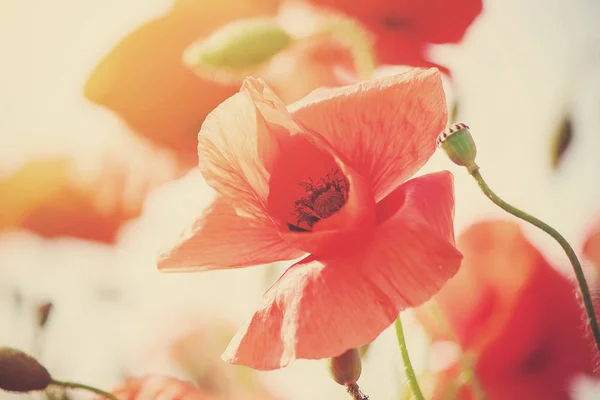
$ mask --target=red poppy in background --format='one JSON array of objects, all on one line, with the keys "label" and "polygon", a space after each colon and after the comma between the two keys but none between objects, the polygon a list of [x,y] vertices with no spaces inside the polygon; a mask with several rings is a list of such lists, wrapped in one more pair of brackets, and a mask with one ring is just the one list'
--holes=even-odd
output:
[{"label": "red poppy in background", "polygon": [[111,393],[120,400],[214,400],[218,398],[205,393],[190,383],[172,377],[156,375],[126,379],[124,383],[118,388]]},{"label": "red poppy in background", "polygon": [[[540,253],[526,239],[517,224],[506,222],[481,222],[472,226],[458,238],[458,247],[465,257],[460,272],[434,297],[442,314],[463,349],[473,355],[475,363],[475,373],[489,400],[519,399],[539,399],[556,400],[569,399],[571,379],[579,374],[592,374],[594,349],[590,336],[586,331],[584,311],[576,298],[576,288],[568,279],[552,268]],[[435,399],[455,398],[449,397],[461,369],[455,365],[440,375],[436,387]],[[454,336],[425,323],[436,338],[450,340]],[[457,399],[474,399],[470,388],[463,386]]]},{"label": "red poppy in background", "polygon": [[275,14],[280,0],[223,0],[215,1],[177,0],[169,13],[142,26],[123,39],[101,62],[92,73],[86,85],[84,93],[89,100],[113,110],[137,132],[159,145],[175,150],[186,165],[191,166],[197,162],[197,134],[206,115],[215,107],[238,90],[239,83],[226,84],[198,77],[182,63],[182,54],[187,47],[200,38],[208,35],[219,26],[239,18]]},{"label": "red poppy in background", "polygon": [[[177,2],[172,10],[165,16],[147,23],[122,40],[98,66],[89,78],[85,90],[85,95],[89,100],[113,110],[129,124],[133,130],[160,145],[176,151],[182,163],[189,167],[197,163],[197,134],[206,116],[219,104],[237,92],[245,76],[233,76],[227,79],[217,79],[209,74],[194,73],[191,67],[184,65],[182,58],[185,50],[200,39],[207,37],[219,27],[236,19],[275,14],[279,4],[279,0],[232,0],[211,2],[186,0]],[[345,83],[343,74],[354,74],[354,61],[350,48],[342,43],[331,38],[315,37],[300,40],[273,57],[273,61],[255,72],[271,83],[286,103],[298,100],[314,89],[323,86],[338,86]]]},{"label": "red poppy in background", "polygon": [[427,59],[426,51],[429,44],[457,43],[462,39],[467,29],[482,10],[482,0],[462,0],[458,1],[436,0],[316,0],[308,0],[310,3],[339,11],[359,21],[368,29],[375,34],[379,63],[427,67],[436,66]]},{"label": "red poppy in background", "polygon": [[67,158],[57,158],[31,162],[11,176],[0,180],[0,191],[4,194],[0,200],[0,228],[4,230],[21,228],[35,232],[44,237],[70,236],[110,243],[114,241],[118,229],[123,221],[131,216],[119,211],[104,214],[97,209],[91,196],[89,188],[79,187],[73,184],[71,174],[74,165]]},{"label": "red poppy in background", "polygon": [[287,108],[262,81],[248,78],[239,92],[222,104],[209,115],[199,135],[200,168],[206,180],[219,193],[212,207],[194,223],[193,231],[158,262],[161,270],[202,270],[238,268],[306,257],[290,267],[265,295],[265,304],[234,337],[224,357],[229,361],[259,369],[279,368],[298,358],[311,359],[328,358],[372,341],[395,320],[400,310],[418,305],[429,299],[459,268],[461,256],[454,246],[453,221],[454,197],[452,175],[446,171],[410,179],[435,151],[435,138],[447,123],[447,110],[440,75],[437,70],[415,70],[397,76],[329,90],[322,89]]},{"label": "red poppy in background", "polygon": [[111,244],[115,242],[118,231],[126,221],[140,215],[145,198],[152,189],[182,174],[171,154],[158,152],[153,147],[135,140],[119,140],[113,147],[92,153],[89,157],[98,157],[96,168],[84,169],[80,161],[72,157],[64,156],[33,160],[14,172],[0,177],[0,232],[23,229],[47,238],[71,237]]},{"label": "red poppy in background", "polygon": [[356,75],[356,64],[349,46],[332,37],[323,36],[298,41],[288,49],[276,55],[271,59],[262,76],[277,94],[285,104],[290,104],[301,99],[315,89],[322,87],[335,87],[360,81]]}]

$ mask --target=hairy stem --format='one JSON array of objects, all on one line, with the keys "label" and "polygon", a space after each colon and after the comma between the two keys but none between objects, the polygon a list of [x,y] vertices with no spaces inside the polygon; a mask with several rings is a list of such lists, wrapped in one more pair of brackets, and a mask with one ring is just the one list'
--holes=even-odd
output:
[{"label": "hairy stem", "polygon": [[493,202],[501,208],[511,214],[537,227],[547,233],[559,243],[565,252],[571,263],[581,292],[588,321],[591,330],[598,350],[600,353],[600,332],[589,289],[582,267],[573,249],[563,236],[547,224],[527,213],[509,204],[496,195],[487,184],[479,172],[479,167],[474,164],[468,167],[468,171],[473,177],[485,195]]},{"label": "hairy stem", "polygon": [[405,374],[411,388],[411,389],[417,400],[425,400],[422,392],[419,385],[409,356],[404,334],[402,323],[400,316],[399,315],[395,322],[396,332],[401,353],[404,365],[405,370]]}]

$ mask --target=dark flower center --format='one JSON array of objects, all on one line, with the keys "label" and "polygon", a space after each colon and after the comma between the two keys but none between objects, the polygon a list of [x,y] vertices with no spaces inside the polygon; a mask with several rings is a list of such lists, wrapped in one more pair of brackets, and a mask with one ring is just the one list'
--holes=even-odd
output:
[{"label": "dark flower center", "polygon": [[299,199],[294,203],[295,209],[293,214],[296,218],[296,225],[288,224],[290,231],[310,231],[315,223],[322,219],[329,217],[341,209],[347,201],[350,183],[339,168],[334,168],[327,174],[321,178],[316,182],[311,178],[306,182],[300,184],[304,189],[305,195]]}]

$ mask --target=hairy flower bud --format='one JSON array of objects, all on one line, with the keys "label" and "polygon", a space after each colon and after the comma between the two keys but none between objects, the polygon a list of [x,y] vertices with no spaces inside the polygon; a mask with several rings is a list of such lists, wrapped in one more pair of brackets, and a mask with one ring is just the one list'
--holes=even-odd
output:
[{"label": "hairy flower bud", "polygon": [[458,165],[467,167],[468,168],[475,165],[475,160],[477,152],[476,146],[469,130],[469,127],[463,123],[457,123],[452,125],[441,133],[437,139],[438,146],[442,148],[453,162]]},{"label": "hairy flower bud", "polygon": [[52,379],[48,371],[38,361],[21,351],[12,348],[4,347],[0,347],[0,389],[16,392],[25,392],[43,390],[52,383]]},{"label": "hairy flower bud", "polygon": [[347,385],[356,383],[356,382],[360,376],[362,369],[360,355],[358,349],[354,348],[346,351],[346,352],[336,357],[331,358],[329,362],[329,367],[331,375],[336,382],[341,385]]},{"label": "hairy flower bud", "polygon": [[205,69],[245,70],[263,63],[279,52],[288,47],[292,39],[279,25],[275,19],[264,18],[239,20],[225,26],[218,30],[209,37],[193,44],[185,51],[183,58],[184,64],[193,70],[199,72]]}]

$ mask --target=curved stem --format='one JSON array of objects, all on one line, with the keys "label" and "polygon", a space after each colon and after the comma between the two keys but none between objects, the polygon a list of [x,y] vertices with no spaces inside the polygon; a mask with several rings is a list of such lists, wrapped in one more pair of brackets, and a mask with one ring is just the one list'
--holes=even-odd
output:
[{"label": "curved stem", "polygon": [[411,389],[417,400],[424,400],[424,397],[419,385],[413,368],[410,360],[407,348],[402,324],[400,316],[399,315],[395,322],[395,327],[399,345],[405,369],[405,375],[409,382]]},{"label": "curved stem", "polygon": [[100,395],[110,400],[120,400],[110,393],[104,391],[100,389],[87,385],[75,382],[59,381],[53,379],[52,384],[66,388],[73,389],[80,389],[89,391]]},{"label": "curved stem", "polygon": [[471,175],[472,175],[481,189],[488,198],[502,209],[515,216],[532,224],[547,233],[559,243],[568,257],[572,265],[582,296],[588,320],[598,351],[600,352],[600,332],[589,289],[582,267],[574,251],[565,238],[554,229],[542,221],[521,210],[517,209],[500,198],[492,191],[484,180],[479,171],[479,167],[475,164],[467,169]]}]

